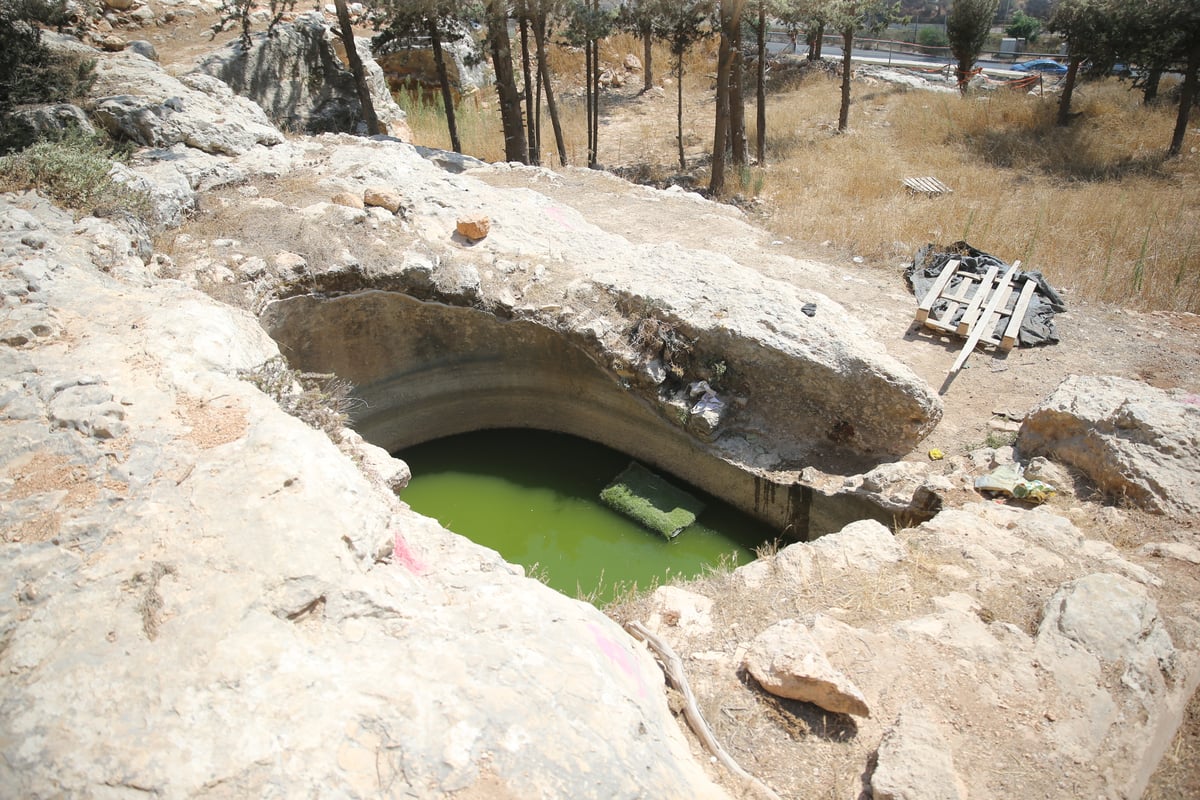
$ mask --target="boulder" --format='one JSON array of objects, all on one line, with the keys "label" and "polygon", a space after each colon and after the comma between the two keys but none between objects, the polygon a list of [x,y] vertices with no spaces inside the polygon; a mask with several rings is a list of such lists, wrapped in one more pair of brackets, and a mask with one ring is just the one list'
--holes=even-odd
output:
[{"label": "boulder", "polygon": [[157,50],[151,42],[143,39],[129,41],[125,47],[132,52],[136,53],[147,59],[155,62],[159,61]]},{"label": "boulder", "polygon": [[865,571],[878,571],[881,567],[901,561],[905,555],[904,546],[890,530],[877,521],[868,519],[851,523],[837,532],[818,538],[809,545],[813,552],[823,554],[830,560],[841,563],[847,567]]},{"label": "boulder", "polygon": [[[235,92],[257,102],[275,123],[286,129],[310,132],[365,132],[365,125],[352,74],[339,58],[334,47],[334,36],[321,13],[309,12],[296,18],[294,22],[277,25],[269,35],[264,32],[255,35],[249,50],[243,50],[239,41],[232,42],[225,49],[203,59],[198,66],[199,71],[225,81]],[[363,62],[376,115],[390,134],[408,137],[405,114],[393,100],[382,72],[371,55],[368,39],[356,39],[356,45]]]},{"label": "boulder", "polygon": [[904,709],[884,735],[877,750],[877,765],[870,778],[871,800],[966,800],[968,795],[964,783],[955,771],[950,745],[940,728],[919,706],[911,705]]},{"label": "boulder", "polygon": [[804,624],[794,619],[788,619],[777,623],[758,635],[751,644],[743,660],[743,666],[765,690],[775,695],[814,704],[830,712],[869,717],[870,711],[861,692],[846,676],[831,665],[822,649],[813,638]]},{"label": "boulder", "polygon": [[5,116],[0,126],[7,145],[15,149],[21,149],[41,138],[50,137],[60,137],[71,131],[77,131],[84,134],[93,134],[95,130],[85,112],[77,106],[65,103],[23,105],[14,109]]},{"label": "boulder", "polygon": [[[428,98],[441,98],[441,86],[432,48],[422,40],[395,40],[382,44],[375,53],[375,57],[391,89]],[[463,24],[449,31],[442,43],[443,58],[453,99],[456,104],[464,97],[472,96],[490,84],[490,79],[487,54],[480,48],[480,40],[469,26]]]},{"label": "boulder", "polygon": [[1030,412],[1020,430],[1018,446],[1024,456],[1045,455],[1083,471],[1104,493],[1125,498],[1149,510],[1182,518],[1193,518],[1200,513],[1200,396],[1180,390],[1160,390],[1137,381],[1113,377],[1070,376],[1045,400]]},{"label": "boulder", "polygon": [[257,145],[275,145],[283,142],[283,136],[269,121],[258,106],[234,94],[227,85],[206,75],[191,75],[178,79],[169,75],[155,63],[133,52],[124,51],[97,59],[93,114],[110,135],[147,147],[167,148],[179,143],[208,153],[235,156],[242,155]]}]

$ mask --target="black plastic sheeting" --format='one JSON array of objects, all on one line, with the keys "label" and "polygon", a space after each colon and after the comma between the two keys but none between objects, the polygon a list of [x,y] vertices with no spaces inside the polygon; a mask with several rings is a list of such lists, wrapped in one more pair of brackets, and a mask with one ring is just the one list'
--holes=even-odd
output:
[{"label": "black plastic sheeting", "polygon": [[[955,258],[962,260],[958,271],[983,276],[991,266],[998,266],[1001,276],[1010,265],[995,256],[979,251],[962,240],[947,246],[929,244],[918,251],[906,273],[909,284],[918,299],[924,298],[946,263]],[[1025,347],[1058,343],[1058,339],[1053,320],[1054,314],[1067,310],[1064,301],[1039,272],[1018,270],[1015,290],[1008,304],[1011,309],[1025,277],[1035,280],[1037,287],[1019,332],[1018,344]],[[940,316],[949,305],[946,301],[938,301],[931,310],[931,316]],[[996,336],[1002,335],[1006,320],[997,324]],[[956,288],[963,280],[955,276],[948,289]],[[955,324],[961,316],[961,310],[947,323]]]}]

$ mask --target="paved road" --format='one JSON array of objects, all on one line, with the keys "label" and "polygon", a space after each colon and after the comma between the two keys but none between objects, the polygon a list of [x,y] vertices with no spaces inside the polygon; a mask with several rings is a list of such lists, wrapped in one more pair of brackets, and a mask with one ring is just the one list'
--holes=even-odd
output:
[{"label": "paved road", "polygon": [[[852,59],[880,63],[902,63],[935,66],[953,64],[953,60],[947,57],[939,57],[903,52],[889,52],[885,50],[863,49],[855,47],[852,52]],[[1012,62],[1007,61],[981,60],[976,62],[976,66],[990,71],[994,70],[1011,72]],[[822,48],[822,56],[828,60],[841,60],[843,53],[842,48],[827,41]],[[790,49],[790,45],[784,42],[768,41],[768,50],[770,54],[777,55]],[[806,45],[801,41],[797,53],[803,56],[807,51]]]}]

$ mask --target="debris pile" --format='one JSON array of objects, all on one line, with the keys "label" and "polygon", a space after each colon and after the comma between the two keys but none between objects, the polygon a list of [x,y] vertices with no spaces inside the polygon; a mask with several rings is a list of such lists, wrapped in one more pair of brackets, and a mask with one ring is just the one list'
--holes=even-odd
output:
[{"label": "debris pile", "polygon": [[[930,244],[918,251],[906,273],[906,277],[916,297],[924,298],[949,261],[959,259],[958,273],[947,288],[952,292],[971,275],[984,276],[991,267],[997,267],[1002,273],[1010,266],[999,258],[976,249],[963,240],[944,247]],[[1053,320],[1055,314],[1066,310],[1065,303],[1039,271],[1021,271],[1018,279],[1033,279],[1036,283],[1036,290],[1020,325],[1017,344],[1025,347],[1057,343],[1058,339]],[[940,317],[949,309],[949,303],[940,299],[931,310],[930,316]],[[956,324],[961,313],[945,322]]]}]

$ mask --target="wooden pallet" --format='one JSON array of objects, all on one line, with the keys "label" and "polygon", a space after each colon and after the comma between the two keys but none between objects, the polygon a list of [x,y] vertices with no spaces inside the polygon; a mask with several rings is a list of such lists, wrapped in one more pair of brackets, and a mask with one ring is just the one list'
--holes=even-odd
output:
[{"label": "wooden pallet", "polygon": [[913,194],[923,194],[931,197],[946,194],[952,193],[953,190],[935,177],[927,176],[923,177],[912,177],[904,178],[902,182],[909,190]]},{"label": "wooden pallet", "polygon": [[[945,266],[918,306],[916,321],[931,329],[965,338],[964,346],[950,371],[950,376],[959,371],[974,348],[980,344],[990,345],[1002,351],[1011,350],[1016,343],[1019,331],[1037,286],[1036,281],[1018,273],[1020,261],[1015,262],[998,279],[999,267],[993,266],[982,276],[960,271],[961,261],[953,258]],[[933,307],[943,300],[946,308],[934,316]],[[1003,333],[998,338],[994,332],[1003,322]],[[962,280],[952,287],[956,275]],[[955,321],[961,309],[961,317]]]}]

